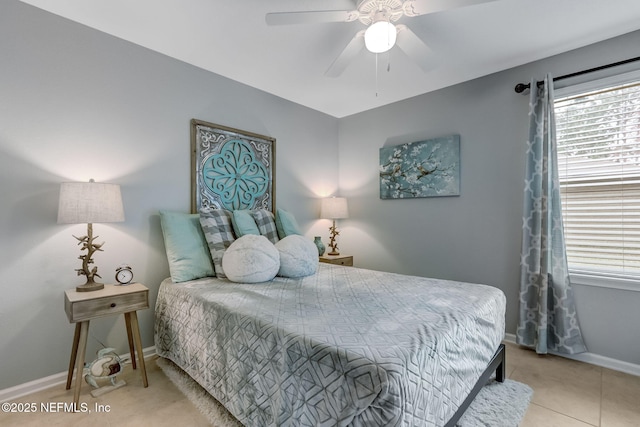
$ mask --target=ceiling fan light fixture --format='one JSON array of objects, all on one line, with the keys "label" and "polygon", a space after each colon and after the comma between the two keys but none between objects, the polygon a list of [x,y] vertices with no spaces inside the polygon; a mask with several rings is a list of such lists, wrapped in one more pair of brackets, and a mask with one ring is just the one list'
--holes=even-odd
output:
[{"label": "ceiling fan light fixture", "polygon": [[373,53],[382,53],[387,51],[395,45],[397,33],[395,25],[388,21],[381,20],[370,25],[365,32],[364,36],[366,49]]}]

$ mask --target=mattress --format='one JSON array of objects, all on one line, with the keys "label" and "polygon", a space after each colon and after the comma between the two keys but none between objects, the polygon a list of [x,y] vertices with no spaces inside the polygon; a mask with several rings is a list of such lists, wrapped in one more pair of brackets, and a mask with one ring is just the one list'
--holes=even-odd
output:
[{"label": "mattress", "polygon": [[158,355],[172,360],[200,384],[245,426],[410,426],[442,426],[452,417],[483,372],[504,336],[505,295],[499,290],[489,286],[417,277],[321,263],[315,275],[297,279],[276,277],[273,281],[257,284],[243,284],[212,278],[176,283],[166,280],[160,285],[155,312],[155,342]]}]

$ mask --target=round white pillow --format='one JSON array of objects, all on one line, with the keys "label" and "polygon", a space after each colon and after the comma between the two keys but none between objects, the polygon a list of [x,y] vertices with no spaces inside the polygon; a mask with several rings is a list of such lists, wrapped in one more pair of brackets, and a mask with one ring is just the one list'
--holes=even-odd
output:
[{"label": "round white pillow", "polygon": [[222,261],[223,270],[228,279],[234,282],[247,283],[258,283],[272,280],[279,271],[280,263],[279,252],[271,242],[264,236],[252,235],[244,235],[236,240],[228,247],[223,256]]},{"label": "round white pillow", "polygon": [[278,241],[275,245],[280,255],[280,266],[278,274],[279,276],[295,278],[312,275],[316,272],[319,260],[318,257],[318,250],[313,242],[300,235],[290,235]]}]

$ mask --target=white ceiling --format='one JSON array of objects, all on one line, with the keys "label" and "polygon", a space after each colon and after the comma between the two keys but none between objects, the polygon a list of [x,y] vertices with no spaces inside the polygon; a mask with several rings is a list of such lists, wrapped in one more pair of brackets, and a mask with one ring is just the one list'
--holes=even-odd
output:
[{"label": "white ceiling", "polygon": [[267,92],[339,118],[540,59],[640,29],[640,0],[502,0],[413,18],[403,17],[397,23],[405,24],[436,52],[438,65],[426,74],[395,46],[389,53],[378,55],[379,66],[376,78],[376,56],[364,49],[338,78],[329,78],[323,74],[355,34],[364,27],[360,22],[272,26],[265,25],[265,14],[270,12],[355,9],[355,2],[347,0],[21,0],[26,3]]}]

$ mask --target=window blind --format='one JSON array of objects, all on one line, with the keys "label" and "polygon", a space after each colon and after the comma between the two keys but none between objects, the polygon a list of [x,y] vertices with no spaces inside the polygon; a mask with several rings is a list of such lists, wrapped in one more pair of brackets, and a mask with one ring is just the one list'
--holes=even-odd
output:
[{"label": "window blind", "polygon": [[557,99],[555,103],[556,128],[558,149],[558,162],[568,262],[571,270],[640,275],[640,82],[628,84]]}]

